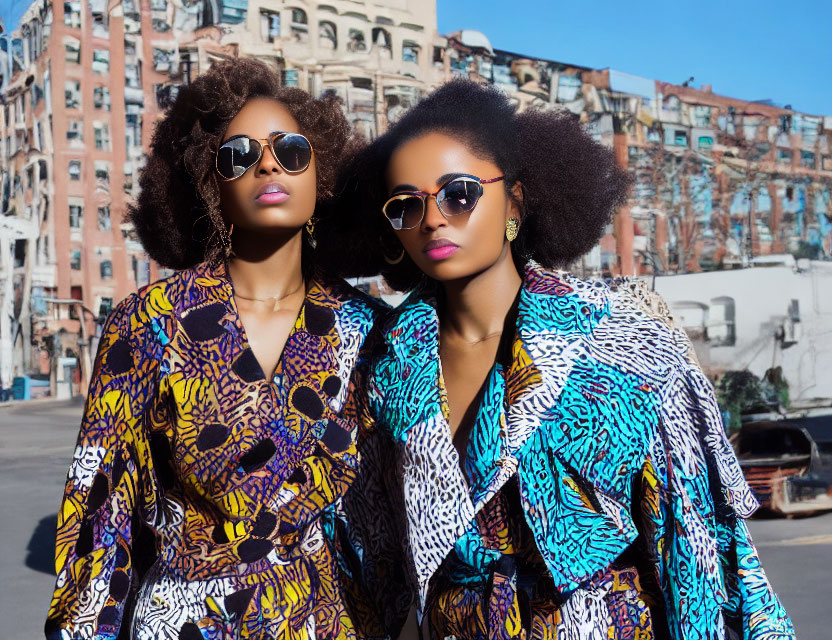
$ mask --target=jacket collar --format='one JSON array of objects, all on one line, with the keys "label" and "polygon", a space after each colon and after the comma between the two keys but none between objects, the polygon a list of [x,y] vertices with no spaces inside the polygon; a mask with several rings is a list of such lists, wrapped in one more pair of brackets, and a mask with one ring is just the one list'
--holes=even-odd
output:
[{"label": "jacket collar", "polygon": [[[500,431],[499,455],[486,455],[473,486],[469,487],[460,469],[459,458],[451,440],[448,418],[449,414],[439,358],[439,327],[435,289],[427,283],[416,289],[398,309],[385,337],[394,363],[387,372],[400,379],[393,382],[409,386],[408,402],[384,403],[382,419],[405,444],[403,472],[412,558],[422,606],[426,597],[429,580],[447,554],[469,526],[477,511],[514,475],[530,439],[555,406],[575,362],[587,353],[587,341],[598,322],[609,313],[609,291],[562,273],[548,272],[532,261],[525,270],[518,310],[512,363],[505,375],[505,401],[497,416],[480,416]],[[438,477],[445,479],[440,493],[432,486]]]}]

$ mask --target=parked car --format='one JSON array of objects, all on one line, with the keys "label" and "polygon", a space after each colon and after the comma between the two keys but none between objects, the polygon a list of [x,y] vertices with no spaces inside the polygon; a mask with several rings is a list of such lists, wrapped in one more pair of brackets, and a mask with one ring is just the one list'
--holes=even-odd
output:
[{"label": "parked car", "polygon": [[746,422],[731,439],[741,464],[745,477],[762,507],[775,513],[788,516],[798,513],[804,513],[832,509],[832,411],[824,414],[781,419]]}]

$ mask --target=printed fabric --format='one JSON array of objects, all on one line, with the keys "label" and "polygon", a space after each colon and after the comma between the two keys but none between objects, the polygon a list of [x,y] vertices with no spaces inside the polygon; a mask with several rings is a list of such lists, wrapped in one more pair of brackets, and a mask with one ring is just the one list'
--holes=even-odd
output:
[{"label": "printed fabric", "polygon": [[145,288],[123,301],[109,318],[102,335],[78,441],[58,519],[56,554],[57,581],[45,628],[48,639],[136,640],[331,639],[384,636],[371,603],[360,592],[361,541],[350,532],[342,507],[344,495],[358,474],[357,447],[363,439],[350,415],[354,385],[379,305],[346,285],[314,278],[273,377],[263,373],[248,343],[237,309],[226,266],[202,264]]},{"label": "printed fabric", "polygon": [[[382,426],[395,448],[398,503],[408,542],[405,563],[420,613],[434,638],[552,638],[574,640],[618,638],[729,639],[781,640],[794,638],[793,627],[765,576],[744,521],[757,506],[726,437],[713,389],[696,363],[689,340],[659,311],[667,307],[636,283],[581,280],[565,273],[551,273],[532,263],[526,268],[519,303],[511,363],[493,370],[462,463],[452,440],[439,357],[439,328],[435,297],[427,287],[416,291],[395,312],[384,328],[385,351],[374,363],[367,389],[367,413]],[[522,517],[528,532],[515,530]],[[546,568],[535,580],[533,566]]]}]

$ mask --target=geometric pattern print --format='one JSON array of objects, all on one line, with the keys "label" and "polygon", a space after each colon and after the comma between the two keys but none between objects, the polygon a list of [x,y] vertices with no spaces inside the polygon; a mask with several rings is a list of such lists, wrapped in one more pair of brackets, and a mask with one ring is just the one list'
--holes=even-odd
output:
[{"label": "geometric pattern print", "polygon": [[[236,307],[226,265],[204,263],[139,290],[117,306],[103,330],[79,436],[59,515],[56,548],[57,582],[46,625],[47,638],[116,638],[129,621],[122,619],[135,603],[139,585],[143,594],[131,629],[136,638],[348,638],[356,634],[343,601],[337,569],[350,544],[347,526],[321,526],[340,517],[340,503],[356,474],[357,423],[339,415],[352,393],[351,378],[380,305],[344,284],[313,279],[273,377],[264,376],[251,350]],[[158,558],[152,570],[146,573],[155,549]]]},{"label": "geometric pattern print", "polygon": [[[459,462],[447,425],[448,412],[439,362],[438,323],[434,299],[427,290],[417,290],[392,314],[385,332],[387,352],[376,361],[368,387],[371,412],[400,448],[396,458],[418,461],[419,474],[402,468],[411,567],[422,603],[437,600],[427,589],[434,571],[458,542],[457,550],[475,549],[476,528],[469,507],[474,493],[476,514],[514,474],[518,476],[521,501],[537,547],[566,602],[558,608],[567,639],[588,637],[580,629],[602,632],[610,602],[593,609],[585,593],[597,593],[600,578],[626,548],[640,549],[642,567],[655,566],[655,574],[641,576],[662,591],[671,638],[682,639],[726,638],[726,629],[747,638],[793,638],[792,626],[764,575],[743,519],[757,507],[725,435],[712,388],[696,364],[689,339],[670,324],[666,304],[627,281],[582,280],[565,273],[553,274],[530,262],[526,270],[520,298],[512,363],[504,378],[500,393],[486,393],[469,446],[466,464],[473,485],[458,481]],[[612,637],[629,637],[622,629]]]}]

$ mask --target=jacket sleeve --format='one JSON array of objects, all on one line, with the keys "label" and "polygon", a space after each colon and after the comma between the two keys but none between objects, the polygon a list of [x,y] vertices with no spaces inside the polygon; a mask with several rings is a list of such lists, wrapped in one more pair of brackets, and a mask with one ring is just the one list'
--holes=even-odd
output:
[{"label": "jacket sleeve", "polygon": [[351,418],[359,423],[358,450],[360,459],[357,478],[345,497],[344,508],[350,532],[352,561],[346,580],[359,635],[368,638],[397,638],[408,616],[413,599],[405,569],[405,552],[406,538],[401,483],[397,475],[395,446],[392,438],[377,421],[375,407],[380,400],[380,391],[371,377],[371,362],[369,358],[357,367],[353,380],[350,404]]},{"label": "jacket sleeve", "polygon": [[753,513],[757,505],[726,436],[712,386],[698,366],[689,362],[672,368],[669,381],[662,393],[660,412],[660,435],[654,448],[653,469],[644,482],[654,488],[655,521],[654,540],[660,585],[664,594],[669,627],[674,638],[689,640],[703,638],[794,639],[792,624],[766,577],[744,520]]},{"label": "jacket sleeve", "polygon": [[56,584],[45,627],[46,638],[114,638],[118,635],[127,602],[135,580],[133,547],[141,519],[152,518],[155,488],[149,445],[143,426],[146,409],[154,398],[157,373],[157,359],[135,345],[141,319],[136,315],[137,297],[133,295],[122,302],[112,314],[104,327],[93,371],[76,448],[70,468],[58,517],[56,544]]}]

